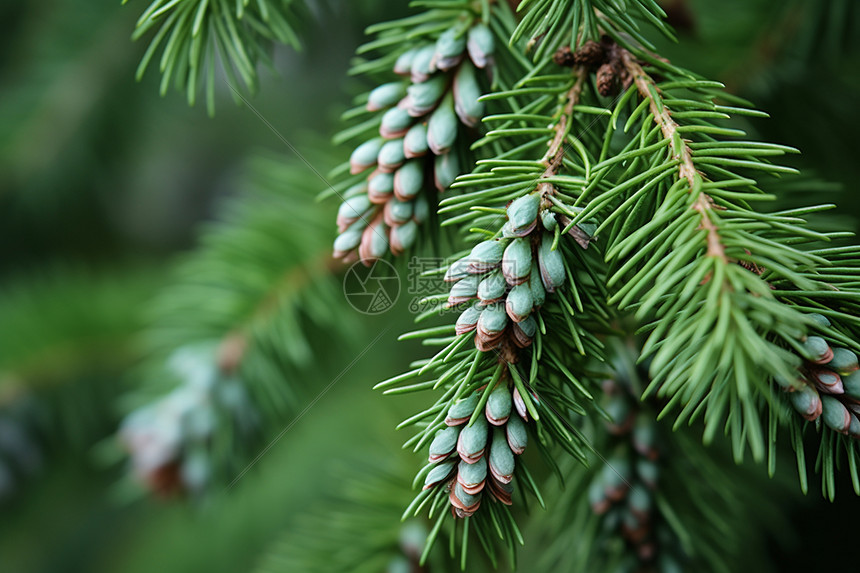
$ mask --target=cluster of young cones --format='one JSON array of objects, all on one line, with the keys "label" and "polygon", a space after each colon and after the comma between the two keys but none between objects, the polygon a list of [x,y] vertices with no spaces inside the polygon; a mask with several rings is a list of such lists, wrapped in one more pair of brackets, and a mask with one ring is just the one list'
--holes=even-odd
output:
[{"label": "cluster of young cones", "polygon": [[[847,348],[829,345],[825,339],[816,335],[810,335],[803,341],[804,361],[798,371],[798,377],[793,380],[776,380],[789,394],[791,405],[806,419],[812,421],[820,419],[828,427],[838,432],[856,438],[860,437],[860,367],[857,355]],[[810,314],[811,318],[824,330],[831,327],[829,320],[821,314]]]},{"label": "cluster of young cones", "polygon": [[554,213],[548,210],[540,211],[540,195],[536,192],[521,197],[510,203],[506,209],[507,219],[500,238],[482,242],[475,246],[467,256],[454,262],[445,274],[445,281],[453,282],[447,303],[450,307],[469,304],[457,320],[455,332],[459,335],[475,330],[475,346],[482,351],[497,349],[510,361],[515,361],[515,348],[527,348],[531,343],[538,326],[531,313],[543,304],[548,292],[553,292],[565,282],[566,272],[561,252],[553,248],[554,232],[558,224]]},{"label": "cluster of young cones", "polygon": [[454,515],[461,518],[473,515],[479,508],[485,493],[503,504],[511,505],[512,483],[515,467],[515,456],[523,453],[527,445],[528,437],[525,423],[528,419],[525,405],[516,388],[512,389],[503,380],[493,388],[485,388],[453,403],[449,409],[445,422],[447,426],[437,432],[430,446],[429,460],[433,465],[425,479],[424,489],[443,486],[448,488],[450,504]]},{"label": "cluster of young cones", "polygon": [[168,369],[180,379],[181,383],[166,395],[130,413],[122,422],[119,434],[120,441],[130,455],[133,473],[151,492],[164,496],[201,491],[210,481],[213,471],[210,447],[220,417],[227,415],[237,426],[236,431],[249,431],[254,423],[255,415],[244,388],[238,380],[226,378],[214,359],[214,354],[208,346],[180,348],[168,359]]},{"label": "cluster of young cones", "polygon": [[334,243],[334,257],[349,261],[360,259],[368,265],[389,251],[396,256],[412,246],[417,238],[418,226],[428,217],[429,203],[421,192],[430,180],[438,191],[445,191],[461,172],[455,142],[463,136],[461,125],[471,128],[478,126],[484,113],[484,104],[478,100],[481,95],[479,70],[491,67],[494,42],[490,29],[478,21],[467,20],[443,32],[435,43],[426,43],[403,52],[396,60],[393,71],[407,79],[381,85],[368,94],[367,110],[382,113],[378,137],[365,141],[355,149],[350,158],[350,172],[355,175],[372,169],[366,180],[345,191],[337,218],[339,234]]},{"label": "cluster of young cones", "polygon": [[602,516],[606,526],[617,530],[630,545],[641,563],[652,563],[656,557],[657,547],[652,510],[654,502],[653,493],[658,484],[659,470],[658,463],[659,451],[656,445],[657,432],[653,417],[641,412],[633,395],[622,381],[608,380],[603,383],[604,397],[604,407],[612,419],[607,425],[608,432],[617,437],[620,443],[589,487],[589,499],[593,512]]}]

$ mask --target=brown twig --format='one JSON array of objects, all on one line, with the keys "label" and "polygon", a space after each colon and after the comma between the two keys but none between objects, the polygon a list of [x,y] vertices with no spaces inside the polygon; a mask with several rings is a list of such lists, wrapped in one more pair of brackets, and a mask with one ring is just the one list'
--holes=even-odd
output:
[{"label": "brown twig", "polygon": [[[671,116],[669,109],[664,105],[658,105],[651,90],[656,90],[655,83],[629,51],[622,50],[621,55],[622,61],[627,71],[635,84],[641,96],[649,100],[649,107],[654,120],[660,127],[663,135],[671,144],[674,158],[679,161],[679,177],[687,180],[692,192],[701,182],[701,175],[697,172],[689,147],[678,132],[678,125]],[[711,219],[710,214],[714,208],[713,199],[701,191],[692,207],[700,214],[701,226],[707,233],[707,255],[719,258],[724,262],[728,261],[716,224]]]},{"label": "brown twig", "polygon": [[[583,66],[578,66],[573,69],[577,79],[566,95],[566,101],[558,121],[554,127],[554,136],[549,145],[549,149],[542,159],[545,170],[541,177],[543,179],[551,177],[557,174],[564,158],[566,136],[569,132],[569,124],[572,119],[573,109],[580,99],[587,75],[587,69]],[[555,188],[551,183],[542,182],[537,184],[542,196],[555,194]]]},{"label": "brown twig", "polygon": [[281,278],[267,291],[253,310],[246,318],[241,325],[226,334],[222,339],[218,348],[216,359],[219,369],[226,374],[233,374],[239,369],[247,351],[253,326],[259,321],[269,320],[280,306],[284,293],[297,291],[308,285],[317,277],[336,272],[340,266],[339,262],[332,260],[327,251],[323,256],[317,257],[298,266],[285,270]]}]

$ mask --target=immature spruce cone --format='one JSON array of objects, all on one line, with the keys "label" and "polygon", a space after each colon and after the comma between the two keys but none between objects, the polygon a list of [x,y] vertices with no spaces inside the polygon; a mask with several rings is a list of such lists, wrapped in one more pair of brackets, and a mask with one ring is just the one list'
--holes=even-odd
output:
[{"label": "immature spruce cone", "polygon": [[607,56],[606,50],[600,43],[589,40],[575,51],[571,50],[570,46],[564,46],[560,48],[554,53],[553,58],[554,62],[559,66],[570,67],[581,65],[593,70],[605,61]]},{"label": "immature spruce cone", "polygon": [[603,63],[598,69],[596,73],[596,79],[598,92],[603,96],[616,95],[618,86],[617,75],[614,66],[610,63]]},{"label": "immature spruce cone", "polygon": [[511,505],[512,482],[515,466],[515,456],[524,452],[528,439],[525,423],[528,419],[524,404],[516,389],[512,390],[506,383],[502,382],[491,390],[483,414],[478,416],[471,426],[467,425],[480,400],[478,392],[452,403],[445,421],[447,427],[437,432],[430,446],[429,460],[434,466],[426,476],[424,489],[429,489],[445,482],[449,492],[449,499],[454,515],[461,518],[473,515],[479,508],[485,490],[502,504]]},{"label": "immature spruce cone", "polygon": [[597,42],[589,40],[573,53],[573,65],[583,65],[591,69],[593,69],[604,62],[606,58],[606,52],[603,46]]},{"label": "immature spruce cone", "polygon": [[572,67],[575,63],[573,52],[569,46],[563,46],[556,51],[553,55],[553,60],[557,65],[565,67]]},{"label": "immature spruce cone", "polygon": [[606,426],[616,445],[608,459],[589,486],[588,497],[593,512],[601,517],[606,531],[616,532],[625,540],[637,558],[627,566],[618,571],[652,571],[648,567],[654,564],[658,557],[663,560],[669,558],[660,543],[654,506],[654,492],[658,486],[660,450],[656,423],[651,414],[640,410],[640,404],[633,392],[629,381],[621,377],[615,380],[606,380],[603,384],[603,407],[612,419]]},{"label": "immature spruce cone", "polygon": [[[444,281],[453,282],[448,299],[449,308],[478,299],[473,305],[464,310],[457,321],[456,329],[457,335],[476,330],[475,345],[479,351],[498,350],[509,363],[517,360],[515,349],[530,347],[538,325],[530,313],[544,304],[547,292],[551,293],[565,283],[566,273],[561,251],[553,248],[554,232],[559,223],[556,214],[549,210],[540,211],[540,197],[537,192],[513,200],[506,209],[508,220],[503,227],[501,239],[482,241],[467,256],[454,262],[447,271]],[[588,243],[581,238],[588,237],[587,225],[580,225],[568,231],[584,249]]]},{"label": "immature spruce cone", "polygon": [[402,53],[393,66],[393,72],[409,79],[383,84],[369,94],[367,111],[382,113],[379,136],[364,142],[355,149],[350,158],[350,171],[353,175],[369,171],[366,180],[344,191],[337,219],[339,234],[334,243],[333,256],[348,261],[360,259],[368,266],[388,251],[397,256],[413,245],[418,237],[418,226],[427,218],[430,208],[424,193],[428,181],[440,192],[448,189],[461,171],[455,144],[462,135],[461,125],[471,128],[478,126],[484,113],[484,104],[478,100],[481,95],[480,70],[493,66],[493,35],[486,26],[477,22],[464,35],[457,25],[442,33],[436,42],[415,47]]},{"label": "immature spruce cone", "polygon": [[242,384],[236,379],[228,378],[217,368],[213,350],[208,345],[183,347],[176,351],[168,361],[168,367],[182,382],[169,393],[133,411],[123,420],[119,433],[120,440],[128,452],[135,477],[152,492],[164,496],[169,496],[188,492],[199,493],[209,482],[214,468],[210,444],[218,429],[219,420],[229,419],[237,433],[247,433],[253,428],[255,415]]},{"label": "immature spruce cone", "polygon": [[[803,342],[805,361],[798,370],[798,379],[790,381],[776,379],[777,383],[789,393],[790,402],[796,411],[810,422],[821,418],[825,425],[838,432],[860,439],[860,367],[857,355],[850,350],[842,347],[832,347],[820,336],[810,335]],[[821,314],[812,314],[811,316],[822,328],[830,328],[830,321]]]}]

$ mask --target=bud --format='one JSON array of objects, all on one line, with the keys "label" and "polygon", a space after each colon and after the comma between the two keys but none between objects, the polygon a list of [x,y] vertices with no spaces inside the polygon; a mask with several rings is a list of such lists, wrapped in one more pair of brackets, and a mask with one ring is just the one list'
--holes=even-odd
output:
[{"label": "bud", "polygon": [[848,430],[848,434],[856,438],[860,438],[860,419],[858,418],[856,413],[851,413],[851,419]]},{"label": "bud", "polygon": [[388,228],[382,221],[378,221],[367,227],[363,233],[359,247],[359,256],[366,266],[370,266],[372,262],[382,257],[388,249]]},{"label": "bud", "polygon": [[808,336],[806,340],[803,343],[803,348],[807,359],[816,364],[824,364],[830,361],[833,357],[833,352],[832,350],[824,339],[818,336]]},{"label": "bud", "polygon": [[493,437],[490,449],[489,458],[489,468],[490,472],[495,479],[504,484],[509,484],[512,480],[515,467],[515,461],[513,453],[508,445],[505,433],[500,429],[497,428],[493,430]]},{"label": "bud", "polygon": [[491,393],[488,398],[485,409],[485,415],[487,419],[492,425],[499,426],[504,425],[509,418],[512,407],[512,400],[511,393],[506,384],[499,384]]},{"label": "bud", "polygon": [[342,258],[359,246],[362,238],[362,233],[366,225],[364,221],[358,220],[352,226],[340,234],[335,240],[333,246],[333,257],[338,258]]},{"label": "bud", "polygon": [[469,420],[478,403],[479,399],[477,393],[473,393],[469,396],[458,400],[450,406],[445,422],[447,425],[452,426],[462,424]]},{"label": "bud", "polygon": [[822,411],[822,419],[827,426],[836,431],[844,434],[848,432],[851,422],[852,416],[842,403],[837,399],[831,396],[823,395],[821,397]]},{"label": "bud", "polygon": [[855,353],[845,348],[839,347],[832,349],[833,357],[827,364],[828,367],[840,374],[845,375],[855,371],[860,367],[858,364],[858,358]]},{"label": "bud", "polygon": [[483,273],[491,270],[500,265],[504,252],[504,246],[501,242],[494,240],[488,240],[477,244],[471,251],[468,257],[469,261],[469,271],[473,273]]},{"label": "bud", "polygon": [[455,461],[451,461],[435,465],[426,476],[423,489],[428,489],[443,481],[445,481],[455,468]]},{"label": "bud", "polygon": [[812,421],[818,418],[822,412],[822,403],[818,393],[812,386],[806,385],[800,390],[789,393],[790,400],[794,408],[807,420]]},{"label": "bud", "polygon": [[558,249],[552,250],[553,237],[547,234],[543,234],[538,251],[538,261],[541,279],[544,286],[547,292],[553,292],[564,283],[566,273],[562,256]]},{"label": "bud", "polygon": [[431,44],[417,49],[415,54],[411,61],[410,73],[412,82],[417,83],[427,81],[435,70],[434,60],[435,52],[435,46]]},{"label": "bud", "polygon": [[536,261],[532,263],[532,267],[529,278],[529,285],[532,292],[532,296],[535,308],[542,306],[545,302],[546,292],[541,278],[541,274]]},{"label": "bud", "polygon": [[413,158],[425,155],[428,150],[427,137],[427,128],[425,123],[417,123],[410,128],[404,137],[404,154],[406,158]]},{"label": "bud", "polygon": [[480,277],[477,275],[468,275],[455,283],[450,290],[448,300],[448,306],[452,307],[470,300],[476,298]]},{"label": "bud", "polygon": [[484,488],[487,471],[487,463],[483,457],[475,463],[468,463],[461,460],[458,466],[457,481],[462,487],[465,492],[471,495],[475,495],[481,492]]},{"label": "bud", "polygon": [[368,197],[371,202],[377,204],[383,204],[391,198],[394,188],[394,178],[392,174],[380,171],[375,171],[368,180]]},{"label": "bud", "polygon": [[514,407],[517,412],[522,419],[527,422],[528,418],[527,409],[523,400],[517,388],[514,388],[512,392],[512,399]]},{"label": "bud", "polygon": [[483,102],[478,101],[482,94],[479,86],[474,67],[466,63],[460,67],[454,79],[453,88],[455,107],[455,111],[461,122],[468,127],[476,127],[479,123],[484,114],[485,107]]},{"label": "bud", "polygon": [[350,174],[357,174],[371,167],[376,165],[378,155],[384,141],[382,138],[373,138],[363,143],[356,148],[351,155],[350,160]]},{"label": "bud", "polygon": [[536,334],[537,326],[536,322],[531,315],[524,320],[518,323],[514,323],[512,331],[514,337],[514,341],[518,347],[523,348],[530,346],[535,335]]},{"label": "bud", "polygon": [[469,275],[469,261],[467,256],[458,260],[451,264],[445,274],[443,280],[446,282],[454,282]]},{"label": "bud", "polygon": [[414,245],[418,232],[417,224],[413,221],[409,221],[399,226],[393,227],[390,232],[390,248],[393,255],[398,256]]},{"label": "bud", "polygon": [[438,191],[443,192],[450,188],[460,173],[460,169],[458,157],[456,153],[452,151],[436,157],[434,161],[434,183]]},{"label": "bud", "polygon": [[860,369],[842,377],[842,382],[844,391],[847,396],[855,400],[860,400]]},{"label": "bud", "polygon": [[470,58],[476,67],[480,68],[484,68],[492,62],[492,55],[494,51],[494,40],[493,35],[489,28],[483,24],[478,24],[469,28],[466,46]]},{"label": "bud", "polygon": [[432,111],[436,106],[439,100],[445,92],[448,84],[448,78],[444,75],[437,75],[432,78],[422,83],[416,83],[409,86],[407,90],[407,97],[403,104],[409,115],[414,118],[420,117]]},{"label": "bud", "polygon": [[477,325],[476,345],[481,350],[488,350],[495,347],[498,342],[501,338],[508,323],[508,318],[503,305],[496,303],[487,306],[482,312]]},{"label": "bud", "polygon": [[429,215],[429,205],[427,200],[424,196],[419,196],[413,201],[414,209],[413,220],[418,224],[424,223]]},{"label": "bud", "polygon": [[380,149],[377,160],[380,171],[388,172],[392,172],[403,163],[405,159],[403,143],[403,139],[394,139],[385,142]]},{"label": "bud", "polygon": [[544,227],[547,231],[552,232],[557,228],[558,222],[555,215],[556,214],[549,210],[545,210],[541,212],[541,217],[542,223]]},{"label": "bud", "polygon": [[456,27],[452,27],[441,34],[436,43],[434,61],[436,68],[440,70],[446,71],[453,68],[462,60],[466,46],[466,42],[465,31]]},{"label": "bud", "polygon": [[429,448],[429,461],[435,463],[448,456],[455,449],[460,430],[456,427],[451,426],[437,431]]},{"label": "bud", "polygon": [[507,284],[504,277],[500,271],[496,270],[488,274],[480,283],[478,287],[477,294],[482,303],[487,304],[499,301],[504,297],[507,288]]},{"label": "bud", "polygon": [[405,96],[407,92],[406,85],[401,82],[392,82],[390,83],[382,84],[371,91],[368,97],[367,108],[368,111],[378,111],[396,104],[399,100]]},{"label": "bud", "polygon": [[529,316],[534,306],[532,294],[529,284],[522,284],[513,287],[508,294],[506,300],[506,311],[508,315],[515,323],[519,323]]},{"label": "bud", "polygon": [[449,500],[451,504],[455,509],[456,515],[461,518],[473,515],[480,505],[481,499],[480,495],[473,495],[466,493],[458,481],[454,485],[451,489],[449,496]]},{"label": "bud", "polygon": [[423,167],[420,160],[414,159],[406,162],[395,172],[393,180],[393,190],[396,196],[403,201],[407,201],[413,199],[420,191],[423,185],[424,177]]},{"label": "bud", "polygon": [[516,285],[524,282],[528,280],[532,266],[532,251],[529,242],[525,239],[513,239],[504,252],[502,263],[502,272],[509,285]]},{"label": "bud", "polygon": [[475,306],[471,306],[461,313],[456,322],[455,331],[457,335],[462,335],[475,329],[481,313],[481,310]]},{"label": "bud", "polygon": [[528,435],[525,423],[519,417],[510,417],[505,427],[507,443],[513,453],[518,455],[523,453],[528,444]]},{"label": "bud", "polygon": [[419,48],[412,48],[400,55],[397,59],[393,67],[394,74],[402,75],[410,75],[414,59],[418,52]]},{"label": "bud", "polygon": [[827,370],[822,369],[811,372],[811,379],[820,391],[830,394],[844,394],[844,389],[841,377],[834,372]]},{"label": "bud", "polygon": [[412,124],[413,120],[405,108],[395,107],[388,110],[382,117],[379,132],[382,137],[388,139],[396,138],[404,136]]},{"label": "bud", "polygon": [[606,57],[606,53],[604,47],[599,43],[590,39],[572,54],[572,65],[583,65],[593,69],[602,63]]},{"label": "bud", "polygon": [[511,225],[511,230],[515,236],[525,236],[533,230],[536,224],[540,199],[536,192],[516,199],[507,207],[507,215]]},{"label": "bud", "polygon": [[413,213],[413,203],[410,201],[401,201],[397,199],[390,199],[385,205],[383,212],[384,220],[387,225],[394,227],[402,225],[411,220]]},{"label": "bud", "polygon": [[829,328],[831,325],[830,321],[823,315],[816,313],[811,313],[806,316],[819,326],[823,328]]},{"label": "bud", "polygon": [[596,82],[598,91],[603,97],[617,94],[618,84],[616,71],[611,63],[603,63],[598,69],[596,73]]},{"label": "bud", "polygon": [[439,155],[445,154],[450,150],[456,139],[457,135],[459,122],[454,110],[452,94],[448,94],[442,101],[430,117],[428,124],[427,142],[429,147],[434,154]]},{"label": "bud", "polygon": [[488,428],[486,419],[479,416],[471,426],[466,425],[460,432],[457,444],[457,451],[463,461],[470,464],[475,463],[484,455],[487,441]]},{"label": "bud", "polygon": [[347,199],[339,206],[337,217],[337,225],[341,233],[352,224],[361,218],[366,216],[372,205],[366,194],[360,194]]}]

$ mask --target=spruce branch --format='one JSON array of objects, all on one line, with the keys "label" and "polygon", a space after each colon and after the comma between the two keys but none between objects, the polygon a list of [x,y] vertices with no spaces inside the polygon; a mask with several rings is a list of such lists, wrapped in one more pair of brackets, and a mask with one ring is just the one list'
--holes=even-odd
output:
[{"label": "spruce branch", "polygon": [[477,130],[485,111],[485,105],[479,98],[489,81],[504,81],[494,76],[498,30],[510,26],[507,7],[496,3],[465,5],[459,2],[437,2],[420,14],[370,28],[378,37],[358,49],[358,54],[381,53],[377,60],[357,60],[353,74],[393,73],[409,79],[383,83],[360,99],[364,105],[347,112],[345,118],[366,118],[335,137],[337,142],[362,138],[349,160],[338,172],[349,171],[350,177],[343,178],[332,190],[342,201],[337,220],[339,234],[334,244],[334,257],[351,262],[360,259],[366,266],[389,252],[396,257],[419,243],[419,226],[432,217],[433,206],[437,203],[434,191],[445,192],[460,173],[474,162],[476,154],[469,146],[478,134]]},{"label": "spruce branch", "polygon": [[139,311],[158,282],[152,269],[128,267],[124,273],[100,271],[65,264],[54,266],[37,274],[29,274],[9,277],[0,295],[0,322],[6,326],[0,331],[0,396],[24,390],[45,394],[53,392],[96,371],[117,372],[129,361],[137,359],[140,354],[136,337],[144,321]]},{"label": "spruce branch", "polygon": [[[294,29],[298,12],[293,0],[238,0],[233,7],[225,0],[154,0],[138,19],[132,38],[136,41],[156,29],[137,69],[136,78],[140,80],[152,62],[159,47],[163,46],[158,66],[162,79],[159,93],[166,95],[172,81],[178,91],[185,92],[189,105],[194,106],[203,83],[209,115],[214,115],[216,61],[220,61],[223,70],[231,86],[240,87],[240,82],[250,91],[256,91],[258,82],[257,71],[258,62],[270,63],[269,52],[274,41],[300,49],[298,37]],[[234,94],[234,100],[239,103],[238,95]]]},{"label": "spruce branch", "polygon": [[388,459],[380,465],[359,459],[333,468],[319,487],[330,492],[318,506],[307,508],[277,539],[268,550],[255,571],[259,573],[287,573],[295,571],[306,573],[376,573],[380,571],[406,571],[420,573],[451,570],[455,565],[452,558],[439,551],[433,553],[423,567],[418,563],[428,531],[426,524],[414,519],[401,524],[397,518],[404,504],[409,502],[408,469]]},{"label": "spruce branch", "polygon": [[[687,429],[676,432],[655,418],[659,405],[653,399],[639,400],[642,390],[648,383],[647,368],[636,364],[638,343],[633,339],[613,339],[609,345],[611,376],[602,382],[601,403],[609,419],[586,418],[581,421],[583,430],[595,444],[596,451],[605,452],[608,462],[589,466],[563,462],[567,482],[562,486],[546,484],[544,494],[554,499],[558,510],[528,524],[524,532],[533,537],[562,540],[546,544],[536,555],[534,569],[542,571],[580,569],[599,571],[673,571],[700,570],[728,572],[749,567],[748,547],[765,543],[764,531],[783,534],[768,525],[783,521],[778,500],[786,489],[783,484],[770,482],[746,468],[732,468],[724,442],[704,451],[695,435]],[[770,488],[772,495],[763,499],[753,485]]]},{"label": "spruce branch", "polygon": [[[650,110],[655,122],[659,125],[664,138],[669,141],[673,151],[672,155],[678,162],[679,177],[687,180],[691,193],[701,185],[701,179],[694,164],[691,151],[678,132],[679,126],[672,118],[668,109],[655,96],[657,88],[656,83],[648,76],[632,54],[626,50],[621,50],[621,59],[628,73],[632,77],[641,97],[648,101]],[[719,258],[724,262],[728,262],[725,253],[725,248],[720,239],[718,230],[710,215],[714,205],[713,199],[705,193],[699,193],[693,207],[699,214],[701,220],[700,224],[707,234],[707,248],[706,255]]]},{"label": "spruce branch", "polygon": [[[532,161],[500,159],[480,161],[472,174],[460,177],[454,186],[481,189],[445,200],[444,212],[465,211],[445,222],[471,220],[473,234],[482,238],[467,255],[457,259],[447,268],[445,280],[452,283],[447,305],[461,311],[452,336],[450,327],[427,328],[404,336],[444,346],[432,359],[418,363],[413,371],[378,384],[387,394],[441,388],[446,390],[433,406],[408,419],[400,426],[417,425],[420,431],[405,444],[417,450],[430,443],[430,461],[415,480],[425,479],[425,487],[405,513],[412,516],[430,503],[431,513],[448,499],[454,515],[462,518],[482,536],[487,520],[510,522],[511,533],[518,531],[506,506],[512,503],[512,477],[545,504],[528,467],[512,459],[500,470],[499,449],[519,455],[525,450],[526,435],[551,466],[555,465],[550,447],[555,443],[583,463],[590,445],[567,419],[568,413],[586,414],[597,391],[585,368],[585,361],[602,357],[602,344],[593,334],[606,326],[607,315],[601,313],[600,271],[595,258],[584,256],[589,234],[576,226],[572,244],[561,235],[560,219],[566,224],[575,213],[566,192],[582,179],[568,177],[566,170],[585,171],[590,159],[574,131],[586,84],[586,69],[579,67],[569,74],[533,78],[529,85],[502,92],[507,103],[543,82],[551,83],[555,98],[542,98],[542,106],[486,117],[501,124],[476,144],[490,146],[527,139],[529,151],[540,154]],[[502,537],[510,552],[520,535]],[[503,424],[507,445],[501,435],[493,426]],[[489,459],[489,470],[472,474]],[[576,159],[567,156],[568,149],[577,149]],[[574,363],[569,357],[573,352],[582,358]],[[548,128],[509,127],[533,124]],[[502,99],[499,93],[485,99]],[[428,548],[436,538],[431,532]]]},{"label": "spruce branch", "polygon": [[[201,237],[200,246],[179,265],[172,281],[151,306],[152,322],[147,332],[151,356],[139,375],[144,379],[136,394],[127,398],[139,407],[128,416],[121,433],[139,477],[151,488],[162,493],[205,494],[213,483],[233,478],[240,471],[247,447],[298,407],[305,371],[314,364],[310,338],[315,331],[326,331],[330,339],[349,318],[335,315],[343,293],[332,274],[325,237],[326,212],[321,212],[309,192],[312,181],[303,167],[284,165],[276,160],[261,158],[250,164],[249,191],[226,203],[222,222],[212,225]],[[291,222],[285,225],[283,213],[290,213]]]}]

